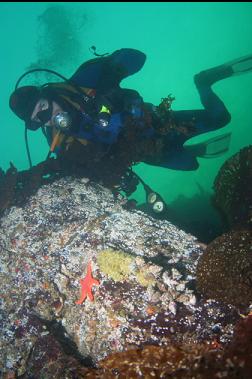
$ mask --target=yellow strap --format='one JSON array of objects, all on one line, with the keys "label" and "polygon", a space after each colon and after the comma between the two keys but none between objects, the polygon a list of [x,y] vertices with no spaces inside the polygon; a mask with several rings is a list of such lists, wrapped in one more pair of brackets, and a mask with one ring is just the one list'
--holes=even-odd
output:
[{"label": "yellow strap", "polygon": [[[77,94],[80,92],[72,86],[68,84],[62,83],[52,83],[52,87],[59,89],[61,88],[66,89],[73,93]],[[68,102],[72,104],[77,110],[80,110],[81,108],[79,104],[70,99],[69,95],[59,95]],[[86,94],[89,96],[93,96],[95,90],[90,88],[84,87],[78,87],[83,91],[83,95]]]},{"label": "yellow strap", "polygon": [[70,99],[70,98],[64,95],[59,95],[66,100],[66,101],[70,103],[78,110],[79,110],[81,109],[79,104],[71,100]]},{"label": "yellow strap", "polygon": [[[58,82],[60,83],[51,83],[51,85],[52,87],[60,89],[61,88],[66,89],[74,93],[79,93],[79,91],[73,86],[69,84]],[[91,95],[93,94],[95,90],[91,88],[83,87],[79,87],[83,92],[83,94]]]},{"label": "yellow strap", "polygon": [[55,135],[53,139],[52,143],[50,147],[50,151],[52,152],[54,151],[56,146],[59,144],[60,136],[61,132],[59,130]]}]

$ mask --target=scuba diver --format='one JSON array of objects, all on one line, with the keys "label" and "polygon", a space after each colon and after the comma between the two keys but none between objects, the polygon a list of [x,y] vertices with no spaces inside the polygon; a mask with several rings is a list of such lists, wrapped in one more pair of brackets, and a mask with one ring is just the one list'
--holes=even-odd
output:
[{"label": "scuba diver", "polygon": [[[147,57],[143,52],[130,48],[123,48],[110,54],[97,54],[92,46],[96,57],[83,63],[69,79],[49,69],[39,69],[31,70],[21,76],[17,82],[14,92],[10,96],[9,104],[12,111],[25,122],[25,132],[29,162],[31,163],[27,140],[27,130],[35,131],[41,128],[50,146],[49,156],[53,152],[69,161],[74,161],[89,170],[93,176],[102,177],[104,183],[109,182],[117,189],[125,192],[127,196],[134,192],[139,182],[143,184],[146,194],[146,200],[154,212],[161,212],[166,208],[163,199],[141,180],[131,169],[134,164],[142,162],[152,165],[178,170],[196,170],[199,165],[196,157],[215,157],[227,151],[230,139],[230,133],[219,136],[199,144],[185,145],[186,141],[195,136],[221,128],[230,122],[231,117],[224,104],[212,90],[212,85],[217,81],[252,70],[252,55],[247,56],[201,72],[193,77],[204,109],[194,110],[172,111],[171,106],[174,98],[170,95],[162,99],[160,104],[156,106],[150,103],[146,103],[137,91],[120,87],[120,81],[141,70]],[[36,71],[48,71],[60,77],[64,81],[48,83],[41,86],[18,86],[26,75]]]}]

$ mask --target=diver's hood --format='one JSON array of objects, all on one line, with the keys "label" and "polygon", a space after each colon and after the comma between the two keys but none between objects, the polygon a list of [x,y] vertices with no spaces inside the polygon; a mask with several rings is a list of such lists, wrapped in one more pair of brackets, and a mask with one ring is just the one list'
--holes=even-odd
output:
[{"label": "diver's hood", "polygon": [[44,86],[40,87],[32,86],[24,86],[16,89],[10,96],[9,105],[11,109],[18,117],[26,122],[29,121],[35,106],[39,99],[44,98],[48,100],[57,99],[57,94],[55,90],[50,86]]},{"label": "diver's hood", "polygon": [[34,108],[37,102],[41,96],[41,90],[39,87],[33,86],[25,86],[18,88],[11,94],[9,102],[9,105],[12,111],[21,119],[25,121],[29,120],[32,114]]}]

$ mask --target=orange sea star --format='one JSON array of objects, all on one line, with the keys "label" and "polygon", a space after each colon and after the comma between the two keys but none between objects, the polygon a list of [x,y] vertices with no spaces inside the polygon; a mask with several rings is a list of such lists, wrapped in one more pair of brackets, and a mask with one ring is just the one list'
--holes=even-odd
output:
[{"label": "orange sea star", "polygon": [[89,301],[94,301],[94,298],[92,292],[92,286],[94,285],[98,285],[100,284],[99,280],[94,279],[92,276],[92,273],[91,262],[90,260],[87,266],[87,272],[86,276],[82,279],[80,279],[81,289],[81,296],[79,300],[75,302],[77,303],[75,304],[82,304],[85,300],[87,297],[91,300]]}]

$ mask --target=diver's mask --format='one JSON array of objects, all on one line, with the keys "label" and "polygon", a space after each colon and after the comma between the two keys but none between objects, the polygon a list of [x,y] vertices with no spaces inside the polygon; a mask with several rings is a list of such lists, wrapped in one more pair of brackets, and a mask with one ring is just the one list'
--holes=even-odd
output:
[{"label": "diver's mask", "polygon": [[51,101],[48,101],[48,108],[44,110],[39,111],[36,116],[36,118],[39,120],[30,120],[30,119],[25,122],[26,128],[34,131],[41,127],[42,127],[51,119],[52,115],[53,108],[52,103]]}]

